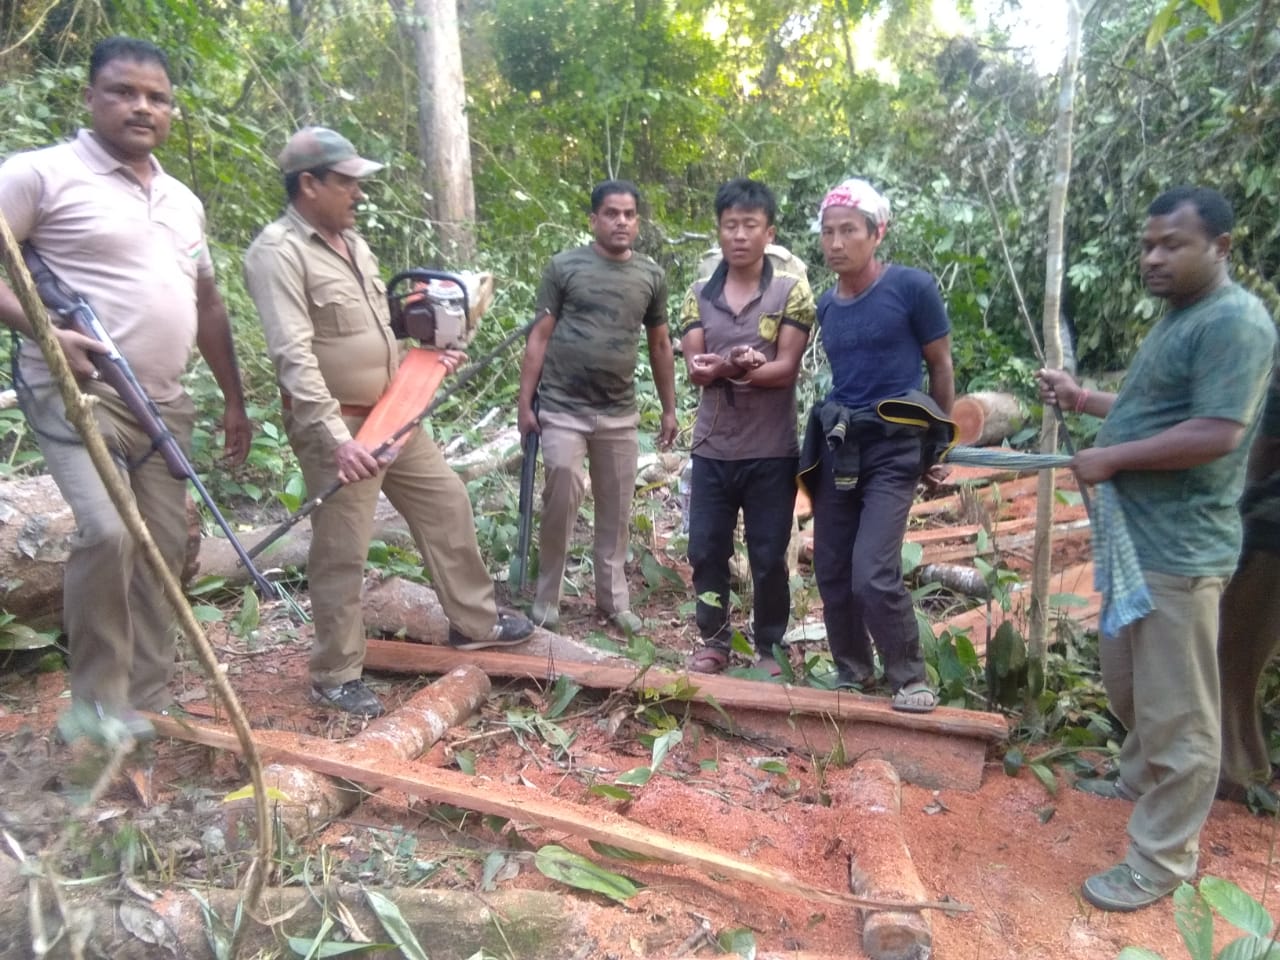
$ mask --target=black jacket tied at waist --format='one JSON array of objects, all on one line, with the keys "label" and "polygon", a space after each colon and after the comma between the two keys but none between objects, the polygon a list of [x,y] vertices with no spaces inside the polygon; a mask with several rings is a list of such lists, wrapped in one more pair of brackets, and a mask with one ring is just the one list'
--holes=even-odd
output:
[{"label": "black jacket tied at waist", "polygon": [[800,480],[805,483],[805,474],[816,467],[828,452],[832,459],[836,489],[847,490],[856,487],[859,473],[862,444],[880,439],[917,434],[922,440],[922,474],[941,459],[956,442],[958,427],[941,410],[931,396],[919,391],[912,391],[902,396],[885,399],[869,407],[849,408],[830,400],[818,403],[809,413],[800,459]]}]

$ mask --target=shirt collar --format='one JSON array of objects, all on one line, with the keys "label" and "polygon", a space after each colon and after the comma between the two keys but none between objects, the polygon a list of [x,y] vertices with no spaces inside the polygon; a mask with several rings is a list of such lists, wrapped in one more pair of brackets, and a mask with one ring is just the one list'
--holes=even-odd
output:
[{"label": "shirt collar", "polygon": [[[722,296],[729,268],[727,261],[722,259],[702,289],[701,296],[709,302],[714,302]],[[770,257],[766,254],[764,258],[758,291],[763,292],[773,280],[773,265]]]},{"label": "shirt collar", "polygon": [[[327,246],[327,242],[315,226],[302,215],[293,204],[289,203],[286,208],[285,216],[294,230],[307,237],[319,240]],[[349,249],[354,253],[355,248],[356,234],[354,230],[349,229],[341,231],[341,236],[347,241]]]},{"label": "shirt collar", "polygon": [[[124,172],[132,179],[136,179],[129,165],[111,155],[88,128],[80,128],[72,146],[92,172],[104,175],[120,170]],[[150,164],[157,178],[165,174],[158,160],[153,155],[149,157]]]}]

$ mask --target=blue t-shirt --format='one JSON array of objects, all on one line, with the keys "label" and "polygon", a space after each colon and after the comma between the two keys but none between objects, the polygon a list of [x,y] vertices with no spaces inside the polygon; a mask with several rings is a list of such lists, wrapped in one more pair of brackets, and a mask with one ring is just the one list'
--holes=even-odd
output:
[{"label": "blue t-shirt", "polygon": [[835,286],[820,297],[817,312],[821,341],[832,369],[833,387],[828,399],[850,408],[866,407],[886,398],[900,396],[923,386],[923,346],[949,334],[950,324],[935,280],[927,271],[888,263],[870,288],[854,298],[837,297]]}]

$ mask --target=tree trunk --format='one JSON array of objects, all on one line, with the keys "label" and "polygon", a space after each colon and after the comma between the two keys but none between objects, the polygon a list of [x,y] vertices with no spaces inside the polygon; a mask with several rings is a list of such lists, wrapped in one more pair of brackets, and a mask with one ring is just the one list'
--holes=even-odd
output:
[{"label": "tree trunk", "polygon": [[[419,141],[429,217],[437,231],[441,253],[445,263],[470,263],[475,255],[475,205],[468,122],[456,0],[413,0],[412,15],[405,28],[413,40],[419,83]],[[403,0],[391,0],[398,12],[403,10]]]},{"label": "tree trunk", "polygon": [[[1060,322],[1063,273],[1064,224],[1072,155],[1072,129],[1081,32],[1080,12],[1077,0],[1067,0],[1067,19],[1068,31],[1065,57],[1061,71],[1056,126],[1056,160],[1050,195],[1044,311],[1042,316],[1044,361],[1047,368],[1060,368],[1062,364]],[[1032,575],[1032,594],[1028,644],[1032,670],[1027,692],[1027,704],[1033,714],[1043,680],[1048,641],[1049,596],[1051,576],[1054,471],[1041,472],[1038,487],[1037,522]],[[1047,404],[1043,413],[1041,452],[1056,453],[1058,444],[1056,414]]]},{"label": "tree trunk", "polygon": [[968,446],[977,446],[1000,443],[1022,428],[1024,417],[1018,401],[1012,394],[992,391],[967,394],[956,399],[951,416],[958,426],[958,443]]}]

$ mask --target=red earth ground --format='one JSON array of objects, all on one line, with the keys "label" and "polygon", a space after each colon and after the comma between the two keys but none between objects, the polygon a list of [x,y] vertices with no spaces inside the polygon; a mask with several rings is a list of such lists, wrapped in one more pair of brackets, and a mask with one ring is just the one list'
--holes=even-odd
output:
[{"label": "red earth ground", "polygon": [[[1087,906],[1078,893],[1082,879],[1122,858],[1129,805],[1069,790],[1070,774],[1061,773],[1056,796],[1026,771],[1007,777],[998,749],[989,755],[980,791],[935,791],[903,784],[901,818],[911,854],[927,894],[973,907],[965,914],[932,913],[934,956],[943,960],[1111,960],[1128,944],[1152,949],[1169,959],[1188,956],[1177,932],[1171,899],[1132,915],[1108,914]],[[847,890],[849,854],[858,846],[859,811],[824,804],[829,778],[842,775],[802,755],[780,757],[786,773],[760,767],[761,749],[686,722],[683,737],[654,778],[620,811],[635,822],[787,870],[819,887]],[[751,928],[762,955],[861,958],[859,918],[840,909],[717,880],[685,868],[610,862],[608,866],[647,885],[625,904],[591,912],[598,958],[693,956],[686,943],[700,916],[716,931]],[[588,793],[586,784],[648,763],[649,750],[637,739],[653,727],[632,702],[581,694],[558,723],[575,735],[567,751],[556,751],[538,736],[513,734],[505,711],[546,704],[537,686],[495,680],[494,693],[478,718],[451,731],[419,763],[451,764],[455,750],[474,751],[476,775],[609,810],[617,803]],[[418,859],[446,858],[452,866],[429,882],[478,890],[484,853],[518,848],[511,825],[499,834],[473,819],[460,829],[420,800],[385,792],[369,798],[307,846],[339,852],[352,876],[378,869],[371,855],[396,837],[415,836]],[[50,736],[57,715],[67,704],[64,673],[9,673],[0,678],[0,773],[6,780],[4,807],[7,825],[25,822],[27,841],[37,845],[42,834],[30,811],[43,810],[51,834],[60,790],[65,789],[67,754]],[[209,633],[253,725],[337,738],[359,728],[306,701],[306,660],[310,629],[267,616],[252,649],[216,623]],[[1227,878],[1274,910],[1277,898],[1272,870],[1277,820],[1253,816],[1243,806],[1218,801],[1202,834],[1201,874]],[[236,760],[172,741],[157,744],[150,802],[184,810],[182,797],[223,795],[246,782]],[[658,593],[638,608],[658,646],[683,653],[694,645],[694,629],[675,609],[689,598]],[[517,855],[499,883],[553,890],[607,906],[604,899],[560,888]],[[215,715],[197,667],[186,663],[174,688],[196,716]],[[576,637],[607,630],[586,599],[567,602],[561,631]],[[147,810],[136,789],[123,781],[108,792],[101,804],[140,818]],[[373,678],[378,691],[392,708],[429,679]],[[571,837],[521,826],[520,844],[560,843],[587,855],[592,851]],[[202,826],[174,817],[169,828],[199,835]],[[1234,937],[1233,929],[1217,921],[1218,948]],[[152,841],[164,848],[159,827]]]}]

